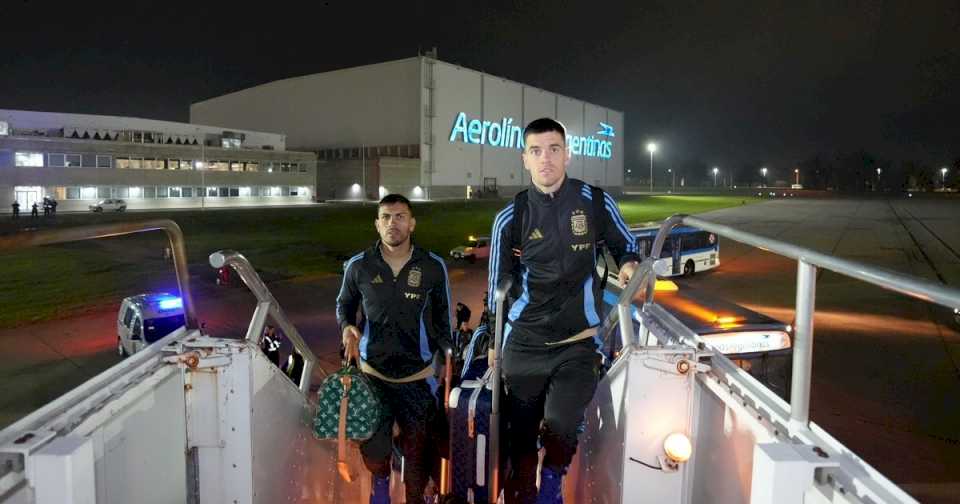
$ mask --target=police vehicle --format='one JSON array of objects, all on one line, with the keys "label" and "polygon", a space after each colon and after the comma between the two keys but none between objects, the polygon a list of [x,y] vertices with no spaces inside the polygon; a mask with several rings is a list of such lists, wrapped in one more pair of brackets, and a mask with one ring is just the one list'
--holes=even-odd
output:
[{"label": "police vehicle", "polygon": [[152,294],[142,294],[125,298],[122,302],[118,312],[117,327],[117,350],[119,355],[124,357],[135,353],[184,325],[184,316],[182,298],[165,293],[156,293]]}]

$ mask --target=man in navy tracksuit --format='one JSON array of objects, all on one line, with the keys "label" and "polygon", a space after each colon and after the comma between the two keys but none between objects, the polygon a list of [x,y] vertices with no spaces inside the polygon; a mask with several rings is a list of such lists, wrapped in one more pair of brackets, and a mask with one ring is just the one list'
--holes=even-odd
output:
[{"label": "man in navy tracksuit", "polygon": [[[523,164],[531,174],[532,186],[499,213],[494,220],[489,277],[489,306],[496,311],[493,294],[500,279],[511,274],[515,279],[503,340],[503,367],[512,472],[506,483],[507,503],[562,503],[561,479],[577,448],[577,429],[597,385],[601,356],[597,351],[602,297],[597,270],[597,243],[603,240],[620,266],[620,281],[627,281],[637,267],[638,248],[613,199],[602,191],[565,175],[570,158],[563,125],[551,118],[533,120],[524,131]],[[539,437],[546,451],[539,490],[535,487]]]},{"label": "man in navy tracksuit", "polygon": [[[374,504],[388,504],[390,467],[392,448],[392,427],[395,421],[400,429],[400,443],[405,463],[404,483],[407,503],[420,503],[433,465],[432,437],[440,415],[433,361],[434,352],[451,349],[450,295],[447,271],[443,258],[412,244],[411,236],[416,224],[410,203],[405,197],[393,194],[380,200],[375,224],[381,238],[375,245],[350,259],[345,266],[343,284],[337,300],[337,318],[341,328],[344,347],[348,354],[359,354],[361,368],[377,389],[388,414],[372,438],[361,444],[361,451],[365,464],[374,476],[374,487],[370,502]],[[356,311],[362,306],[362,331]]]}]

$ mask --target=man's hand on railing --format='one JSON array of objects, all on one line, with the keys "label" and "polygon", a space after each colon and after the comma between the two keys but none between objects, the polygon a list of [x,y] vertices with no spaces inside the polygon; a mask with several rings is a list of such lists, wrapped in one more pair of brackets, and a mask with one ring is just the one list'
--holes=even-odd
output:
[{"label": "man's hand on railing", "polygon": [[629,261],[621,265],[618,277],[618,281],[623,285],[626,286],[626,285],[632,277],[638,267],[638,261]]},{"label": "man's hand on railing", "polygon": [[342,342],[344,349],[344,357],[348,363],[352,359],[359,364],[359,349],[360,331],[356,326],[348,325],[343,329],[342,336]]}]

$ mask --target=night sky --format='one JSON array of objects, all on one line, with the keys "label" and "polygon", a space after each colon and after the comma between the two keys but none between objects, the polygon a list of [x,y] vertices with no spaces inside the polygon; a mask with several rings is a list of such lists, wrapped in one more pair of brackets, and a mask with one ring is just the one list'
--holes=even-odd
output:
[{"label": "night sky", "polygon": [[297,5],[278,2],[191,4],[168,2],[71,2],[66,5],[8,0],[3,3],[0,57],[0,108],[120,115],[187,121],[190,103],[272,80],[413,56],[436,45],[441,59],[626,112],[626,163],[645,167],[644,141],[655,138],[662,146],[658,158],[665,166],[694,158],[719,167],[755,162],[786,173],[795,163],[819,153],[829,156],[862,149],[896,163],[911,160],[936,166],[953,164],[960,154],[960,2],[638,2],[621,8],[610,2],[316,2]]}]

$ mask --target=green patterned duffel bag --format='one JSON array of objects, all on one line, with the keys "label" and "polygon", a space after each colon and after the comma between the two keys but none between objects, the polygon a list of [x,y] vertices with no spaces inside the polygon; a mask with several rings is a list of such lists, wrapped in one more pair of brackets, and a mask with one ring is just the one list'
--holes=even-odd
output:
[{"label": "green patterned duffel bag", "polygon": [[355,366],[347,365],[334,374],[325,378],[320,387],[317,410],[314,420],[314,434],[319,439],[337,439],[337,464],[338,472],[345,481],[350,482],[354,481],[358,474],[350,468],[347,458],[346,440],[363,441],[371,438],[378,428],[383,412],[381,402],[369,380]]},{"label": "green patterned duffel bag", "polygon": [[[314,421],[314,431],[317,438],[326,439],[337,439],[343,434],[345,439],[364,441],[372,437],[379,425],[383,409],[379,398],[368,378],[354,366],[349,365],[326,377],[320,386],[317,411]],[[341,426],[345,429],[341,433]]]}]

